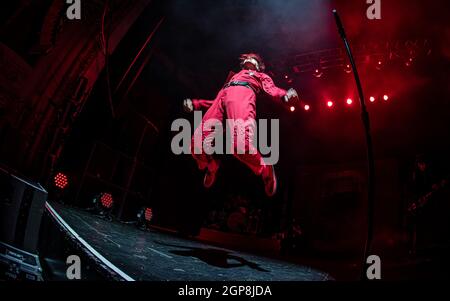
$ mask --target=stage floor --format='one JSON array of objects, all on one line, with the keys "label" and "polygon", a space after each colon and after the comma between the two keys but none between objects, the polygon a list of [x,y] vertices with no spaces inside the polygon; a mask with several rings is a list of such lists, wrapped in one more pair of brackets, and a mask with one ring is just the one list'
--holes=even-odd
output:
[{"label": "stage floor", "polygon": [[51,206],[65,223],[76,232],[78,236],[92,247],[97,252],[128,276],[130,280],[189,281],[228,281],[232,280],[253,281],[321,281],[334,280],[331,276],[324,272],[305,266],[228,249],[215,247],[201,242],[184,238],[152,229],[147,231],[141,230],[132,225],[102,219],[90,213],[80,209],[65,206],[55,203],[50,203]]}]

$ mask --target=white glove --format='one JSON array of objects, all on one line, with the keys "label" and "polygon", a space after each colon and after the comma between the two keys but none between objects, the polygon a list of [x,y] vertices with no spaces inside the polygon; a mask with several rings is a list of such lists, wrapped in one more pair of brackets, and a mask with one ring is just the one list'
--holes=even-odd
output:
[{"label": "white glove", "polygon": [[284,101],[287,103],[295,99],[299,100],[299,97],[295,89],[291,88],[289,89],[288,89],[285,96],[284,97]]},{"label": "white glove", "polygon": [[190,98],[188,98],[183,100],[183,108],[185,112],[191,113],[194,109],[192,101]]}]

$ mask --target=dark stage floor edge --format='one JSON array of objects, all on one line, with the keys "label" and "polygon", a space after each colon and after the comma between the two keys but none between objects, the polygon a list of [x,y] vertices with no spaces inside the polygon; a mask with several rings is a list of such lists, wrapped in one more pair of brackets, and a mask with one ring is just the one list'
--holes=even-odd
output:
[{"label": "dark stage floor edge", "polygon": [[122,223],[115,221],[108,221],[81,209],[65,206],[58,203],[52,203],[46,202],[46,209],[61,228],[88,256],[116,279],[130,281],[228,281],[232,280],[249,281],[328,281],[334,279],[328,273],[314,269],[310,267],[229,249],[216,247],[209,244],[167,233],[154,229],[143,231],[132,225]]}]

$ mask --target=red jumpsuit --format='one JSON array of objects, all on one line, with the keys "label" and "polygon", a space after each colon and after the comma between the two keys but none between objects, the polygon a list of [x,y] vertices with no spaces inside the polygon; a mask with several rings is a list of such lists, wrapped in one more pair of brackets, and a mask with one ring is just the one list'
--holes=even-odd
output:
[{"label": "red jumpsuit", "polygon": [[[204,109],[208,109],[203,118],[201,123],[195,131],[192,139],[191,148],[191,153],[201,170],[207,168],[211,171],[216,171],[219,166],[217,159],[203,151],[199,153],[203,148],[203,141],[214,132],[211,130],[203,129],[203,124],[210,119],[215,119],[222,122],[226,119],[241,120],[250,122],[255,120],[256,116],[256,94],[262,90],[271,96],[280,99],[286,95],[286,90],[276,87],[272,79],[267,74],[256,71],[244,69],[232,76],[230,82],[236,81],[248,83],[250,87],[242,86],[231,86],[222,88],[219,92],[214,100],[192,99],[194,110]],[[261,155],[255,148],[251,142],[254,134],[254,129],[250,126],[245,127],[245,149],[243,154],[236,149],[233,150],[234,156],[249,167],[256,175],[260,175],[265,164]],[[234,143],[233,147],[239,147],[239,143]],[[200,135],[201,139],[195,139],[196,135]],[[197,154],[193,151],[197,148]]]}]

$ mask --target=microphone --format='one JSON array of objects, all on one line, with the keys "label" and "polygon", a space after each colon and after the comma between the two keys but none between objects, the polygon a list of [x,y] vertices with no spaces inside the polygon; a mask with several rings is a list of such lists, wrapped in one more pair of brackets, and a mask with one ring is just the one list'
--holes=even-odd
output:
[{"label": "microphone", "polygon": [[336,9],[333,9],[332,13],[333,13],[338,30],[338,31],[340,35],[343,39],[346,39],[346,37],[344,29],[340,18],[338,14]]}]

